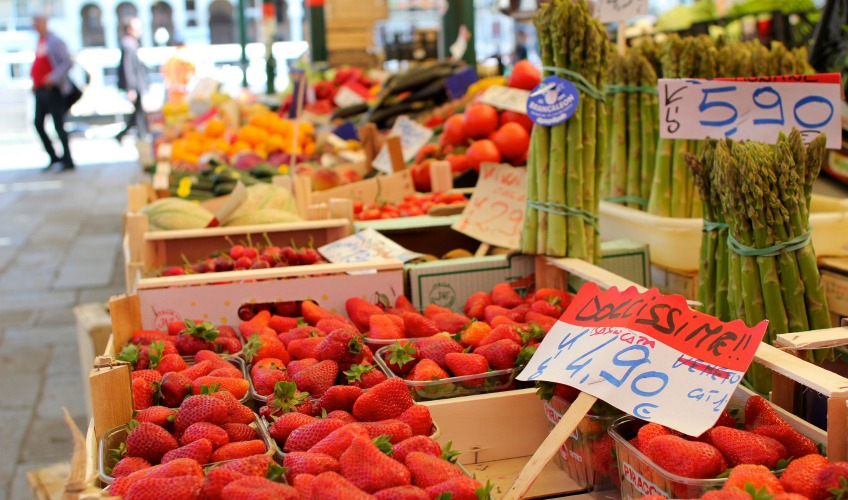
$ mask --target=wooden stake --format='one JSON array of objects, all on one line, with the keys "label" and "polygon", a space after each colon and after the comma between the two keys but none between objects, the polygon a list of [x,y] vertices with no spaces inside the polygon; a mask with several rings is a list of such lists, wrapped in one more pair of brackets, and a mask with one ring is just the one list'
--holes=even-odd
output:
[{"label": "wooden stake", "polygon": [[473,256],[477,257],[486,256],[488,253],[490,249],[490,245],[485,243],[482,243],[478,248]]},{"label": "wooden stake", "polygon": [[619,53],[623,55],[626,52],[627,42],[625,34],[626,25],[625,21],[618,21],[617,43]]},{"label": "wooden stake", "polygon": [[329,201],[330,214],[331,218],[342,218],[350,220],[353,220],[354,217],[353,200],[348,198],[331,198]]},{"label": "wooden stake", "polygon": [[452,175],[450,163],[446,161],[438,161],[430,163],[431,191],[434,193],[440,193],[450,191],[453,187],[453,175]]},{"label": "wooden stake", "polygon": [[402,150],[401,141],[400,137],[390,137],[387,144],[392,166],[393,171],[397,172],[405,169],[405,163]]},{"label": "wooden stake", "polygon": [[310,176],[306,175],[296,175],[294,178],[294,194],[299,214],[306,220],[308,207],[312,205],[312,180]]},{"label": "wooden stake", "polygon": [[140,300],[138,295],[119,295],[111,298],[109,302],[109,307],[112,324],[113,348],[111,353],[108,349],[103,355],[117,355],[130,339],[134,331],[142,329],[141,318],[141,309]]},{"label": "wooden stake", "polygon": [[148,189],[152,186],[148,184],[138,184],[134,185],[127,186],[127,193],[128,201],[127,212],[132,213],[138,212],[146,206],[149,202],[149,193]]},{"label": "wooden stake", "polygon": [[545,466],[551,460],[598,399],[582,391],[528,462],[502,500],[517,500],[523,498]]},{"label": "wooden stake", "polygon": [[128,422],[132,419],[133,410],[131,370],[129,364],[120,362],[114,363],[112,358],[101,357],[96,359],[89,376],[89,381],[92,398],[94,423],[97,440],[108,430]]}]

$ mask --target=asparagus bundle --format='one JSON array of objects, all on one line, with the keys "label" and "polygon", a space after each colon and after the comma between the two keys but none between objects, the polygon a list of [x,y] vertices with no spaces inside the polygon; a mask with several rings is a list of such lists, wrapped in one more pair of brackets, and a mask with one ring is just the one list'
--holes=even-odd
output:
[{"label": "asparagus bundle", "polygon": [[[596,165],[606,162],[607,110],[596,89],[605,85],[605,73],[612,51],[604,27],[590,15],[586,1],[555,0],[541,6],[534,18],[545,75],[567,72],[559,76],[573,81],[580,91],[579,105],[569,120],[553,127],[534,125],[528,162],[528,209],[525,213],[522,241],[522,252],[574,257],[593,261],[601,252],[596,223],[602,176]],[[582,81],[573,74],[582,75]]]},{"label": "asparagus bundle", "polygon": [[[781,133],[775,146],[752,142],[707,141],[699,158],[688,153],[686,160],[702,198],[705,222],[720,226],[717,231],[705,231],[702,241],[699,298],[707,312],[723,320],[742,319],[750,326],[768,318],[769,324],[766,341],[772,344],[777,334],[830,327],[830,317],[809,233],[809,207],[813,183],[819,172],[825,153],[825,138],[822,134],[805,147],[799,132],[794,130],[787,136]],[[770,388],[771,378],[766,370],[754,365],[749,380],[758,392],[767,392]],[[829,350],[809,351],[810,360],[819,363],[833,354]],[[725,220],[728,227],[720,227]]]}]

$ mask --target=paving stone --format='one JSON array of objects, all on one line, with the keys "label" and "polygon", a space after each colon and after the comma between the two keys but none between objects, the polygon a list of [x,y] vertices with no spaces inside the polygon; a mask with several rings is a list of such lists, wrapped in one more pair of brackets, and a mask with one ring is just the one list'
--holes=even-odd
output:
[{"label": "paving stone", "polygon": [[6,269],[13,260],[18,252],[18,244],[14,244],[13,247],[11,242],[9,246],[0,247],[0,270]]},{"label": "paving stone", "polygon": [[[6,341],[8,337],[9,331],[4,329],[3,343],[0,347],[0,380],[4,380],[5,376],[17,373],[30,374],[39,374],[43,372],[50,357],[50,348],[44,345],[34,346],[33,345],[25,346],[17,345]],[[4,382],[1,386],[9,385]]]},{"label": "paving stone", "polygon": [[3,384],[0,384],[0,415],[10,409],[26,410],[28,411],[36,404],[39,398],[38,394],[43,378],[42,373],[6,373],[3,377]]},{"label": "paving stone", "polygon": [[0,327],[19,326],[24,326],[32,324],[38,315],[37,311],[27,310],[19,310],[15,311],[4,312],[0,317]]},{"label": "paving stone", "polygon": [[80,236],[86,236],[94,234],[120,234],[122,230],[122,220],[110,214],[108,215],[93,215],[88,217],[83,224],[80,234]]},{"label": "paving stone", "polygon": [[[39,461],[56,461],[67,460],[71,455],[73,450],[72,437],[63,417],[53,417],[49,418],[35,417],[30,426],[24,441],[20,458],[22,462]],[[75,423],[81,429],[87,429],[87,417],[81,415],[73,416]]]},{"label": "paving stone", "polygon": [[76,295],[74,291],[63,290],[65,291],[37,292],[39,291],[0,291],[0,313],[32,308],[34,306],[42,308],[61,307],[68,307],[74,305]]},{"label": "paving stone", "polygon": [[[36,416],[46,418],[54,417],[59,418],[63,417],[62,407],[66,407],[72,415],[85,415],[87,411],[86,403],[83,397],[83,380],[78,367],[74,373],[58,373],[45,379],[41,397],[36,410]],[[79,359],[75,352],[73,359],[77,360],[76,366],[79,367]]]},{"label": "paving stone", "polygon": [[19,450],[21,449],[32,414],[31,409],[25,410],[3,410],[0,414],[0,447],[3,451],[0,455],[0,486],[2,486],[0,493],[5,496],[7,489],[7,485],[14,476],[15,468],[19,455]]},{"label": "paving stone", "polygon": [[30,245],[23,246],[13,262],[15,267],[30,268],[34,270],[40,269],[53,271],[59,267],[66,256],[66,249],[52,246],[41,246],[35,247]]},{"label": "paving stone", "polygon": [[36,231],[31,234],[27,241],[37,243],[49,243],[64,247],[70,242],[74,241],[81,226],[80,221],[57,222],[45,223]]},{"label": "paving stone", "polygon": [[21,348],[36,347],[64,346],[70,344],[76,344],[76,329],[74,323],[70,323],[72,324],[23,328],[15,327],[6,329],[3,344],[0,349],[9,349],[13,347]]},{"label": "paving stone", "polygon": [[54,275],[53,271],[46,271],[40,270],[25,276],[20,273],[13,267],[0,277],[0,291],[8,291],[12,292],[24,290],[31,291],[47,291],[51,289],[54,281]]},{"label": "paving stone", "polygon": [[81,372],[78,342],[73,343],[53,345],[46,373],[49,382],[53,377],[65,376],[70,374],[77,378],[81,378]]},{"label": "paving stone", "polygon": [[35,323],[38,326],[65,325],[76,324],[76,318],[72,308],[50,308],[48,309],[42,310]]},{"label": "paving stone", "polygon": [[92,288],[87,288],[80,291],[78,302],[79,304],[98,303],[107,303],[112,296],[121,294],[125,292],[125,286],[123,280],[123,274],[121,274],[121,279],[119,284],[112,284],[106,287]]},{"label": "paving stone", "polygon": [[114,270],[110,262],[85,262],[81,263],[71,262],[62,267],[53,285],[56,290],[71,289],[76,289],[94,286],[104,286],[111,283]]},{"label": "paving stone", "polygon": [[50,460],[22,463],[17,466],[15,470],[14,477],[10,482],[9,489],[9,500],[32,500],[33,496],[32,491],[29,485],[27,477],[28,472],[49,467],[59,462],[67,462],[71,459],[70,455],[63,459]]}]

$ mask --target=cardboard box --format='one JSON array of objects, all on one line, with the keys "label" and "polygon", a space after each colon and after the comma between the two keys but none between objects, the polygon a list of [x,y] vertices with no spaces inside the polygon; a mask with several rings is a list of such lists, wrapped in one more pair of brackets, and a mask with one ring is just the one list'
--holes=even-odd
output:
[{"label": "cardboard box", "polygon": [[657,264],[651,264],[651,284],[665,294],[676,294],[681,295],[689,300],[697,300],[698,271],[692,271],[678,270],[666,268]]},{"label": "cardboard box", "polygon": [[819,258],[819,267],[833,326],[836,327],[841,326],[841,319],[848,316],[848,258]]},{"label": "cardboard box", "polygon": [[454,223],[459,220],[459,214],[449,216],[425,216],[369,221],[359,221],[354,224],[356,231],[367,228],[373,228],[408,250],[424,254],[428,254],[439,257],[454,249],[464,249],[473,253],[482,245],[479,241],[451,228]]}]

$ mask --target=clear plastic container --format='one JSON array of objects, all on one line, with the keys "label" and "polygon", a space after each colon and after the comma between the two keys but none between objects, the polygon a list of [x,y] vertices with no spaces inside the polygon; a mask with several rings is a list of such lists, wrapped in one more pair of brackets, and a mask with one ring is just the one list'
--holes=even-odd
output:
[{"label": "clear plastic container", "polygon": [[[222,358],[240,370],[243,379],[250,381],[246,370],[245,363],[241,358],[234,356],[228,356],[222,355]],[[238,399],[241,403],[246,404],[250,401],[252,390],[252,383],[249,389],[242,398]],[[189,366],[192,366],[196,364],[194,356],[186,356],[184,358]]]},{"label": "clear plastic container", "polygon": [[[620,486],[619,473],[613,452],[609,442],[610,438],[607,432],[609,428],[623,413],[611,415],[586,415],[571,435],[563,444],[556,457],[556,461],[562,470],[597,499],[619,499],[618,492]],[[555,395],[550,402],[544,402],[545,412],[552,429],[570,407],[570,403]]]},{"label": "clear plastic container", "polygon": [[[99,476],[102,481],[107,484],[111,484],[115,478],[106,473],[106,469],[114,466],[116,462],[110,457],[110,451],[119,448],[120,445],[126,442],[127,434],[127,425],[126,424],[114,428],[106,432],[100,439],[98,457]],[[277,451],[276,446],[268,434],[266,428],[262,423],[259,416],[254,413],[254,421],[249,425],[257,431],[258,438],[266,444],[266,454],[273,454]],[[216,462],[208,464],[203,464],[204,468],[211,465],[225,463],[223,462]]]},{"label": "clear plastic container", "polygon": [[[265,405],[270,397],[258,394],[255,389],[252,378],[252,370],[253,364],[248,364],[245,368],[246,377],[249,382],[249,396],[260,406]],[[387,377],[392,375],[381,365],[375,363],[374,367],[384,373]],[[311,398],[313,402],[317,400],[317,398]],[[364,388],[363,392],[367,392],[369,390]]]},{"label": "clear plastic container", "polygon": [[[479,375],[472,375],[458,376],[429,381],[416,381],[404,380],[417,400],[427,400],[442,399],[502,391],[512,388],[515,376],[519,373],[520,368],[507,369],[490,371]],[[389,377],[397,377],[385,362],[383,358],[388,346],[378,349],[375,355],[375,361]]]}]

